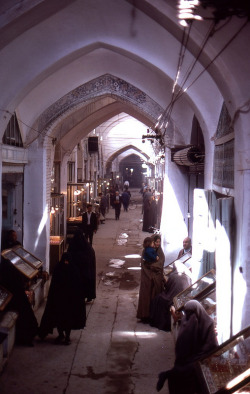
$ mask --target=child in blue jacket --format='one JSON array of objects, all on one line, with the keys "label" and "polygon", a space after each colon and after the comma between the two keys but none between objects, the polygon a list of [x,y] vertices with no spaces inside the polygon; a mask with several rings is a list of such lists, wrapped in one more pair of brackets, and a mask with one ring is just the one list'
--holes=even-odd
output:
[{"label": "child in blue jacket", "polygon": [[144,248],[143,259],[145,262],[150,264],[151,263],[156,262],[159,258],[154,247],[154,243],[151,237],[147,237],[144,239],[143,246]]}]

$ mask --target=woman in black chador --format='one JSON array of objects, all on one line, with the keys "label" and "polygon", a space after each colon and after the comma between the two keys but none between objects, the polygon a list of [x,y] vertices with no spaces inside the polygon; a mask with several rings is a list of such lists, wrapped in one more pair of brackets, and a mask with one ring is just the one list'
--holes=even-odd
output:
[{"label": "woman in black chador", "polygon": [[187,267],[182,263],[178,261],[175,261],[173,270],[170,274],[162,292],[154,297],[155,298],[151,301],[150,312],[150,325],[164,331],[171,331],[171,317],[170,308],[173,303],[173,298],[179,293],[189,286],[191,285],[192,281],[191,277],[191,273]]},{"label": "woman in black chador", "polygon": [[50,333],[53,333],[53,329],[57,328],[59,336],[56,339],[56,343],[70,344],[70,331],[84,328],[86,321],[86,309],[84,300],[84,296],[82,284],[77,267],[72,263],[72,259],[69,253],[64,253],[60,262],[55,266],[49,291],[47,302],[39,330],[39,335],[42,340]]},{"label": "woman in black chador", "polygon": [[96,263],[95,252],[92,246],[88,242],[82,232],[78,230],[70,242],[68,249],[68,251],[72,257],[72,261],[79,271],[82,283],[84,295],[88,302],[96,298]]},{"label": "woman in black chador", "polygon": [[199,386],[199,380],[195,372],[195,362],[200,358],[216,348],[217,342],[214,326],[214,321],[207,313],[201,304],[195,300],[191,300],[186,303],[184,309],[185,314],[182,318],[175,349],[176,357],[174,366],[171,370],[159,373],[159,379],[157,385],[157,391],[160,391],[164,384],[164,383],[168,378],[169,392],[171,394],[203,394],[202,390]]}]

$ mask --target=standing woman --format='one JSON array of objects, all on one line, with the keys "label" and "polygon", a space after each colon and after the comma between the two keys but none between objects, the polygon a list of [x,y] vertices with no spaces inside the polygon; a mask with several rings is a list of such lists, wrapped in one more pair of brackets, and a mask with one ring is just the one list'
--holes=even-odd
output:
[{"label": "standing woman", "polygon": [[152,199],[151,201],[151,196],[147,197],[148,196],[144,196],[143,205],[143,220],[142,231],[147,232],[149,231],[149,226],[150,228],[152,224],[151,221],[151,205]]},{"label": "standing woman", "polygon": [[86,297],[88,302],[89,302],[96,298],[96,261],[95,252],[93,248],[79,229],[71,240],[69,244],[68,251],[72,257],[72,261],[77,268],[79,272],[83,290],[84,298]]},{"label": "standing woman", "polygon": [[196,300],[189,300],[184,307],[184,315],[182,318],[175,347],[175,351],[176,357],[174,366],[171,370],[160,372],[157,384],[157,391],[161,390],[166,380],[168,379],[169,391],[170,394],[203,394],[203,391],[199,383],[199,379],[196,373],[195,362],[199,359],[215,349],[218,344],[216,337],[213,319],[209,316],[201,304]]},{"label": "standing woman", "polygon": [[190,271],[184,264],[177,260],[173,265],[173,271],[169,274],[168,279],[164,286],[164,290],[153,299],[151,303],[150,314],[150,323],[153,327],[157,327],[158,329],[167,331],[171,331],[171,317],[170,308],[173,303],[173,298],[179,293],[192,284],[192,276]]},{"label": "standing woman", "polygon": [[[163,288],[163,269],[165,260],[165,256],[163,251],[161,247],[161,238],[159,235],[155,235],[151,238],[153,238],[154,244],[157,254],[159,258],[156,262],[150,264],[150,267],[141,257],[141,278],[139,296],[137,315],[137,318],[143,322],[148,323],[150,316],[150,308],[151,300],[158,294],[162,292]],[[143,250],[142,257],[144,254]]]},{"label": "standing woman", "polygon": [[84,328],[86,321],[86,310],[82,284],[79,273],[76,266],[74,264],[69,253],[64,253],[60,262],[56,265],[53,273],[50,287],[47,302],[39,330],[39,335],[42,340],[50,333],[53,333],[53,329],[57,328],[58,332],[58,336],[55,341],[57,343],[63,343],[66,345],[70,345],[70,336],[71,330],[75,330]]}]

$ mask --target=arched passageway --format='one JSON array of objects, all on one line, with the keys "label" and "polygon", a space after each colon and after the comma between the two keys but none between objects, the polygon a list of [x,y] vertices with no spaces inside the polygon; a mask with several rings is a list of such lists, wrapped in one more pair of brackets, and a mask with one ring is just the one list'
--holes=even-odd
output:
[{"label": "arched passageway", "polygon": [[140,188],[143,181],[145,181],[145,176],[143,171],[142,162],[140,158],[136,155],[132,154],[122,159],[119,165],[120,171],[122,175],[124,181],[129,181],[129,183],[130,187],[139,188]]},{"label": "arched passageway", "polygon": [[[114,170],[119,178],[119,161],[133,153],[152,162],[156,169],[154,182],[162,184],[164,178],[163,201],[164,222],[161,227],[167,259],[172,260],[184,236],[192,234],[194,246],[195,271],[205,270],[216,257],[217,283],[220,317],[220,341],[249,324],[250,299],[249,294],[250,186],[249,157],[250,148],[249,129],[250,118],[249,103],[249,45],[250,27],[248,10],[231,8],[221,15],[217,8],[217,1],[213,2],[215,8],[199,6],[193,9],[202,17],[188,22],[185,29],[180,23],[176,1],[171,1],[93,0],[33,1],[6,0],[1,8],[0,75],[0,132],[3,137],[12,116],[16,116],[23,144],[15,145],[15,132],[1,144],[0,167],[3,175],[1,228],[5,225],[8,175],[16,173],[24,184],[18,189],[23,195],[22,213],[23,220],[22,243],[41,259],[47,269],[50,261],[50,220],[53,176],[57,174],[58,193],[64,201],[60,214],[66,213],[66,195],[68,184],[80,179],[92,183]],[[128,115],[150,128],[155,143],[154,127],[160,128],[162,146],[149,153],[132,142],[142,136],[125,134],[119,144],[114,124],[121,124]],[[186,168],[182,168],[173,161],[173,154],[176,149],[195,143],[204,145],[205,159],[203,173],[188,176]],[[87,137],[95,135],[99,138],[98,153],[88,152]],[[11,226],[18,218],[11,203]],[[226,298],[228,309],[223,307]],[[226,327],[222,336],[223,323]]]}]

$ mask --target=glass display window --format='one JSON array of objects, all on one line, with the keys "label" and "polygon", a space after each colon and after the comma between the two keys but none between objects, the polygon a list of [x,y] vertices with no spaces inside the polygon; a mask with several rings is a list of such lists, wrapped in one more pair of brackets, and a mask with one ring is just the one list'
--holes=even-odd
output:
[{"label": "glass display window", "polygon": [[21,257],[14,252],[14,250],[10,249],[9,250],[5,250],[2,252],[2,256],[6,259],[10,261],[25,277],[31,279],[35,277],[38,273],[38,271],[36,268],[26,261]]},{"label": "glass display window", "polygon": [[204,394],[241,393],[250,393],[250,326],[249,326],[225,342],[209,355],[206,357],[198,361],[198,365],[199,371],[202,381],[203,390]]},{"label": "glass display window", "polygon": [[190,286],[178,294],[173,298],[174,308],[175,306],[176,311],[178,311],[182,310],[186,302],[190,300],[195,299],[199,301],[206,295],[207,295],[212,292],[215,288],[216,283],[215,272],[214,270],[211,270],[208,272],[200,278],[194,283]]},{"label": "glass display window", "polygon": [[62,194],[52,194],[51,197],[50,218],[50,235],[55,236],[62,236],[64,233],[64,197],[66,197]]},{"label": "glass display window", "polygon": [[32,268],[39,269],[43,265],[42,261],[41,261],[36,257],[21,246],[19,246],[14,249],[12,249],[14,252],[15,253],[28,263],[34,267]]},{"label": "glass display window", "polygon": [[178,261],[186,265],[187,261],[191,259],[192,255],[193,254],[189,253],[190,252],[186,253],[178,259],[173,262],[172,262],[164,267],[163,271],[165,279],[167,280],[168,277],[171,272],[173,271],[174,265],[175,262]]},{"label": "glass display window", "polygon": [[80,217],[86,210],[87,203],[89,203],[93,201],[94,195],[94,182],[84,182],[86,183],[82,183],[68,184],[67,189],[67,219],[70,218]]},{"label": "glass display window", "polygon": [[11,292],[10,292],[2,286],[0,286],[0,311],[2,311],[4,310],[6,306],[12,298],[13,296]]}]

